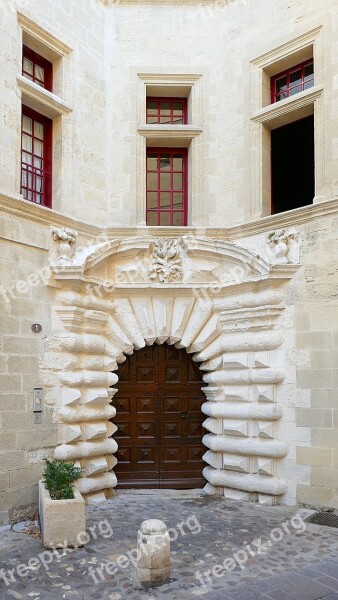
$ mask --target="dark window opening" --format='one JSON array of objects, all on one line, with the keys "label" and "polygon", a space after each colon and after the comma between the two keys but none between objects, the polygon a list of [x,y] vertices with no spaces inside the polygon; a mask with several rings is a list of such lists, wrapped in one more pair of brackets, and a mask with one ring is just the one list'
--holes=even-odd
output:
[{"label": "dark window opening", "polygon": [[298,208],[312,204],[315,193],[314,131],[314,117],[313,115],[276,129],[271,132],[272,213],[278,213]]},{"label": "dark window opening", "polygon": [[314,86],[314,68],[313,59],[311,59],[279,74],[271,78],[271,102],[274,103],[310,88]]},{"label": "dark window opening", "polygon": [[22,110],[21,158],[21,193],[25,199],[44,206],[51,207],[52,158],[52,121],[46,117],[23,105]]}]

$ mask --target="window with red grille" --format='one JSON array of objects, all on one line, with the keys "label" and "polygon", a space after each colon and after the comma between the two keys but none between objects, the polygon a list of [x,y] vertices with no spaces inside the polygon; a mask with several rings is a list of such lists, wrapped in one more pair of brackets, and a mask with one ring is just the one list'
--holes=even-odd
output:
[{"label": "window with red grille", "polygon": [[187,124],[187,102],[185,98],[158,98],[148,97],[146,105],[146,124]]},{"label": "window with red grille", "polygon": [[46,206],[51,207],[52,154],[52,121],[27,107],[23,106],[22,111],[21,157],[21,193],[25,199]]},{"label": "window with red grille", "polygon": [[52,86],[53,68],[52,63],[47,60],[26,46],[23,46],[22,65],[22,75],[29,79],[40,86],[52,92]]},{"label": "window with red grille", "polygon": [[274,103],[289,97],[314,86],[314,66],[313,59],[311,59],[279,74],[271,78],[271,102]]},{"label": "window with red grille", "polygon": [[162,149],[152,148],[147,150],[147,216],[146,221],[148,226],[182,226],[187,224],[187,149]]}]

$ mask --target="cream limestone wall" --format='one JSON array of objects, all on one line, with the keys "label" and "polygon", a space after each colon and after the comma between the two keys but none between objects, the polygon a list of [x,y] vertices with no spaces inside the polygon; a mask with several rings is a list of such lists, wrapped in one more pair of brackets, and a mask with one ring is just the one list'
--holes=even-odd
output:
[{"label": "cream limestone wall", "polygon": [[[57,424],[45,406],[41,424],[33,424],[32,389],[42,384],[38,361],[44,357],[52,327],[51,316],[56,290],[45,285],[47,259],[51,240],[50,227],[72,227],[79,232],[78,245],[95,245],[101,240],[144,234],[144,191],[143,163],[146,140],[155,143],[144,128],[144,83],[190,85],[191,131],[180,132],[180,143],[189,146],[191,170],[189,234],[233,242],[273,261],[267,250],[267,235],[290,226],[299,232],[300,267],[286,287],[286,306],[281,323],[285,332],[285,380],[278,386],[277,401],[284,411],[276,436],[290,445],[280,475],[289,482],[284,501],[338,507],[338,424],[337,381],[338,327],[336,320],[338,217],[338,147],[337,112],[338,42],[336,36],[338,13],[335,0],[265,1],[114,2],[53,0],[14,0],[10,3],[0,2],[0,25],[0,167],[1,303],[0,406],[0,524],[34,509],[42,460],[57,445]],[[315,30],[316,82],[321,88],[315,101],[316,137],[316,197],[314,206],[276,216],[265,216],[263,159],[260,146],[262,116],[258,114],[262,94],[259,65],[265,63],[270,52],[287,53],[290,42]],[[54,158],[53,211],[24,202],[19,195],[20,130],[21,96],[20,71],[22,28],[27,36],[32,23],[38,26],[33,36],[46,41],[55,66],[55,98],[50,100],[54,126]],[[145,232],[162,237],[178,237],[183,232],[177,229],[154,228]],[[41,335],[31,332],[32,323],[42,324]],[[167,144],[172,132],[164,132],[161,139]]]},{"label": "cream limestone wall", "polygon": [[337,114],[336,72],[338,43],[334,34],[337,16],[335,0],[327,0],[318,7],[317,0],[272,2],[258,1],[253,4],[244,0],[164,3],[152,2],[102,2],[98,0],[52,2],[14,0],[1,6],[4,15],[2,59],[1,94],[3,114],[1,120],[1,168],[3,193],[18,195],[20,99],[17,80],[20,70],[22,23],[18,23],[16,9],[65,45],[64,55],[55,62],[56,95],[72,110],[55,119],[54,209],[99,224],[132,225],[144,223],[144,210],[136,210],[135,196],[139,189],[140,158],[144,137],[136,130],[142,123],[140,105],[145,102],[140,90],[138,74],[199,76],[200,111],[194,111],[195,97],[191,99],[194,124],[203,129],[191,145],[192,163],[191,186],[196,198],[191,207],[190,224],[204,226],[230,226],[266,213],[259,194],[252,194],[259,184],[256,166],[265,161],[254,141],[259,134],[251,121],[259,108],[261,94],[257,88],[255,60],[313,30],[320,29],[319,39],[315,35],[316,82],[324,87],[325,93],[315,108],[317,129],[321,132],[317,144],[318,161],[325,162],[325,169],[318,167],[316,198],[323,199],[337,195],[338,134],[332,122]]},{"label": "cream limestone wall", "polygon": [[[0,325],[1,348],[0,353],[0,505],[0,523],[6,523],[8,519],[19,520],[26,514],[33,514],[36,507],[37,495],[37,483],[43,467],[43,458],[50,456],[57,441],[57,430],[53,422],[51,410],[44,410],[41,424],[34,424],[33,403],[33,388],[42,386],[38,363],[44,353],[46,340],[51,330],[51,307],[55,292],[46,286],[48,278],[48,251],[50,244],[50,233],[48,224],[40,224],[31,214],[29,218],[9,214],[2,210],[0,221],[1,238],[0,243],[0,270],[1,274],[0,297],[1,314]],[[96,239],[95,231],[91,232],[89,228],[80,238],[80,244],[86,245],[86,240]],[[33,323],[41,324],[43,332],[35,334],[30,330]]]},{"label": "cream limestone wall", "polygon": [[[306,210],[294,211],[288,222],[289,227],[295,225],[299,233],[300,269],[287,291],[286,298],[288,316],[286,326],[286,360],[289,381],[283,382],[278,391],[278,400],[283,407],[284,419],[282,437],[289,445],[289,453],[284,462],[289,481],[289,491],[296,489],[298,501],[306,504],[338,507],[337,455],[337,343],[337,262],[335,258],[338,241],[337,212],[309,219]],[[264,256],[263,236],[259,234],[239,240],[246,248],[255,249]],[[297,212],[303,223],[294,222]],[[261,220],[258,230],[263,225]]]},{"label": "cream limestone wall", "polygon": [[[51,37],[45,44],[47,57],[53,61],[55,82],[54,89],[56,96],[72,109],[68,114],[54,115],[53,206],[56,210],[101,224],[105,223],[106,211],[105,167],[106,159],[105,133],[107,129],[106,124],[105,64],[103,12],[92,13],[85,2],[46,2],[13,0],[1,3],[0,9],[3,14],[1,36],[3,43],[1,61],[2,66],[0,90],[1,104],[1,127],[0,144],[2,192],[12,196],[19,196],[19,162],[21,97],[17,77],[21,72],[22,31],[28,29],[19,22],[22,14],[42,29],[33,33],[44,40],[43,32],[47,32]],[[54,38],[58,41],[66,46],[64,55],[58,55],[54,48]]]}]

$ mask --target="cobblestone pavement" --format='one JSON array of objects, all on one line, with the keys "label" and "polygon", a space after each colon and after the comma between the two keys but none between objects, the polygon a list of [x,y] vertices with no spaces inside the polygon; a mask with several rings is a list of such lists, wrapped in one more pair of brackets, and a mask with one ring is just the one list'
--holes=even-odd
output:
[{"label": "cobblestone pavement", "polygon": [[[184,600],[188,599],[215,600],[338,600],[338,530],[304,523],[298,515],[298,507],[265,507],[255,504],[227,501],[220,497],[211,497],[196,493],[162,492],[120,492],[105,504],[87,507],[87,530],[90,541],[85,547],[56,554],[44,553],[40,538],[11,530],[0,532],[0,600],[57,600],[61,599],[82,600]],[[146,589],[138,582],[132,560],[136,543],[136,534],[142,521],[149,518],[163,519],[170,529],[172,556],[172,581],[158,587]],[[29,569],[18,568],[19,564],[27,565],[29,560],[40,556],[39,560],[31,561]],[[113,568],[108,563],[118,561],[119,566]],[[227,571],[221,566],[227,558]],[[105,570],[106,563],[111,574]]]}]

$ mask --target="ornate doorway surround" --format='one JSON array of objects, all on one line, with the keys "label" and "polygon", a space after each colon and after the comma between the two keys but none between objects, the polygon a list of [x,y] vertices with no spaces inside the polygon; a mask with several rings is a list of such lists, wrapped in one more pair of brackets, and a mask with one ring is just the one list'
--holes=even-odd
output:
[{"label": "ornate doorway surround", "polygon": [[54,418],[59,424],[59,444],[55,450],[55,458],[77,460],[84,468],[84,475],[79,482],[79,488],[89,502],[99,502],[112,495],[116,482],[114,471],[117,444],[112,437],[117,427],[111,422],[116,410],[109,404],[116,391],[117,377],[113,372],[128,354],[147,345],[167,343],[186,349],[204,372],[206,402],[202,405],[207,433],[202,437],[205,448],[203,474],[207,482],[204,491],[234,499],[257,500],[262,503],[280,503],[287,489],[287,483],[283,478],[283,460],[289,449],[283,440],[282,411],[276,392],[284,380],[282,315],[284,308],[284,288],[295,271],[295,264],[270,264],[249,250],[228,242],[191,236],[176,239],[141,236],[112,240],[75,252],[76,232],[64,229],[53,229],[55,246],[50,263],[51,269],[50,285],[57,287],[52,319],[52,331],[41,367],[47,405],[54,407]]}]

